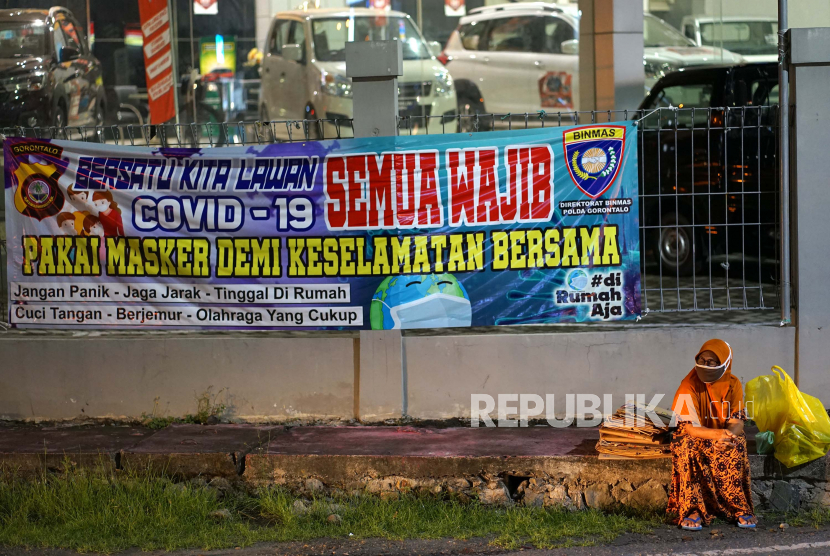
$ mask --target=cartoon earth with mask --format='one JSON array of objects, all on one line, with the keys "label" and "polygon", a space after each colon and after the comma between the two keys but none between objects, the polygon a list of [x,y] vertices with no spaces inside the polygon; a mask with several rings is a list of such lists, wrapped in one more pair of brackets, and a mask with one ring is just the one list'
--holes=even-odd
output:
[{"label": "cartoon earth with mask", "polygon": [[460,282],[452,274],[431,274],[429,275],[395,276],[387,277],[378,287],[372,299],[370,310],[370,322],[373,330],[389,329],[428,328],[470,326],[472,319],[471,303],[468,294]]},{"label": "cartoon earth with mask", "polygon": [[588,276],[586,272],[580,269],[576,269],[569,274],[567,280],[568,286],[573,290],[582,291],[588,284]]}]

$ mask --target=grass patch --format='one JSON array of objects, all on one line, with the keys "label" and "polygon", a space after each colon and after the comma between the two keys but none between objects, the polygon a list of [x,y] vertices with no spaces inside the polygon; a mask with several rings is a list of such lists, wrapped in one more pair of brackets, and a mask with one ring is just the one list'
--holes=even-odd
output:
[{"label": "grass patch", "polygon": [[202,394],[195,396],[196,406],[196,412],[187,414],[183,417],[177,417],[162,415],[159,410],[159,397],[155,397],[153,410],[150,414],[143,412],[140,418],[141,424],[152,430],[157,430],[165,428],[170,425],[176,423],[199,424],[209,424],[213,418],[220,419],[228,408],[223,401],[224,387],[215,393],[212,392],[213,386],[209,386]]},{"label": "grass patch", "polygon": [[787,514],[780,519],[781,522],[785,522],[790,525],[798,527],[807,526],[818,528],[825,524],[830,523],[830,508],[813,508],[813,509]]},{"label": "grass patch", "polygon": [[[520,507],[500,509],[412,495],[389,501],[367,496],[351,497],[335,500],[320,498],[312,500],[305,511],[299,514],[293,506],[297,498],[280,489],[261,489],[254,497],[236,491],[220,499],[214,490],[187,483],[176,484],[162,477],[68,471],[31,480],[7,477],[0,481],[0,545],[110,552],[135,547],[143,550],[192,548],[213,549],[250,545],[257,542],[304,541],[321,538],[352,538],[419,539],[488,537],[495,544],[509,549],[528,544],[541,548],[608,542],[624,532],[646,532],[662,522],[660,516],[636,516],[588,511],[578,512]],[[211,518],[211,512],[228,508],[231,519]],[[332,512],[342,517],[340,524],[326,520]]]},{"label": "grass patch", "polygon": [[524,544],[532,544],[540,548],[609,541],[626,532],[648,532],[652,526],[659,524],[658,518],[644,519],[624,515],[607,514],[594,510],[579,512],[538,508],[515,507],[506,509],[486,507],[476,503],[463,504],[456,501],[443,501],[432,497],[411,495],[395,500],[384,500],[367,496],[344,500],[337,512],[344,519],[340,525],[333,525],[324,520],[330,512],[329,502],[315,499],[307,514],[297,515],[293,510],[294,497],[282,490],[268,490],[260,493],[258,510],[261,516],[271,520],[280,530],[281,540],[305,540],[324,537],[339,537],[352,533],[359,538],[420,539],[492,537],[494,544],[509,548],[515,548]]}]

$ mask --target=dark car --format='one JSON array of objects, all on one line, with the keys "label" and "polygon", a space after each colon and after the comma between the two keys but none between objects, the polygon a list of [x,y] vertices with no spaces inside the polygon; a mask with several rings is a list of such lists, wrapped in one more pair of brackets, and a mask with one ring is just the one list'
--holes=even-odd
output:
[{"label": "dark car", "polygon": [[669,74],[658,81],[639,107],[646,112],[642,124],[641,163],[643,250],[661,263],[665,273],[688,275],[701,268],[703,263],[719,257],[722,265],[730,265],[730,256],[742,253],[742,267],[750,264],[758,267],[761,261],[774,259],[776,251],[777,187],[777,157],[778,79],[776,62],[734,66],[695,68]]},{"label": "dark car", "polygon": [[103,124],[105,112],[105,94],[103,85],[101,64],[90,52],[82,28],[69,10],[58,7],[47,10],[0,10],[0,126],[75,126]]}]

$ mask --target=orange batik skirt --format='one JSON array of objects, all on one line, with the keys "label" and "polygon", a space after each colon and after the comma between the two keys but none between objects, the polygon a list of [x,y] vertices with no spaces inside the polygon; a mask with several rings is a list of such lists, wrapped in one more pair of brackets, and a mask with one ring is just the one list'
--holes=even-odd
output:
[{"label": "orange batik skirt", "polygon": [[[672,474],[667,511],[678,515],[675,524],[696,510],[701,514],[704,524],[709,525],[715,516],[734,522],[742,515],[754,515],[751,492],[750,471],[745,434],[735,438],[736,446],[722,450],[718,449],[713,440],[695,438],[683,433],[686,427],[693,426],[687,422],[680,422],[671,444],[672,456]],[[736,413],[733,418],[743,417]]]}]

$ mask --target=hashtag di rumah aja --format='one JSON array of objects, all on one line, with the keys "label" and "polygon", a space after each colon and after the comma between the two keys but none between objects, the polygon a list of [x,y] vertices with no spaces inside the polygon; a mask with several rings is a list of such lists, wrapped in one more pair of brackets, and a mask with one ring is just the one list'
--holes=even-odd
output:
[{"label": "hashtag di rumah aja", "polygon": [[609,291],[598,292],[569,292],[566,290],[556,290],[556,304],[581,303],[589,303],[604,302],[621,301],[622,297],[621,292],[612,287]]}]

